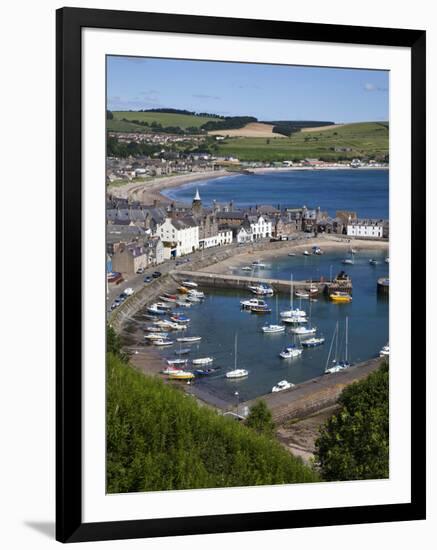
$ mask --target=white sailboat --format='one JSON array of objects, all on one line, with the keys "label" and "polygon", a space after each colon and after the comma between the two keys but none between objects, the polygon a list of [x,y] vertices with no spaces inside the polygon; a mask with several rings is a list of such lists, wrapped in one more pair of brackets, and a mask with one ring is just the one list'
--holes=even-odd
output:
[{"label": "white sailboat", "polygon": [[308,326],[298,326],[291,329],[291,332],[296,335],[301,336],[313,335],[317,332],[317,328],[311,326],[311,303],[310,301],[309,311],[309,315]]},{"label": "white sailboat", "polygon": [[[262,327],[262,332],[266,334],[280,333],[285,331],[285,326],[277,323],[275,324],[267,324]],[[276,315],[278,319],[278,296],[276,296]]]},{"label": "white sailboat", "polygon": [[225,374],[226,378],[230,379],[241,378],[248,376],[249,372],[245,369],[238,369],[237,366],[237,341],[238,335],[236,332],[235,337],[234,362],[234,369],[230,371],[229,371]]},{"label": "white sailboat", "polygon": [[[336,324],[327,360],[325,367],[325,374],[331,374],[340,372],[350,367],[351,366],[348,360],[348,317],[346,317],[345,326],[345,349],[344,360],[337,360],[338,346],[338,321]],[[334,341],[334,338],[336,343],[335,350],[335,357],[333,361],[333,366],[329,367],[329,362]]]},{"label": "white sailboat", "polygon": [[290,279],[290,309],[285,311],[281,311],[280,315],[282,319],[291,318],[297,317],[306,318],[306,313],[304,310],[300,309],[293,309],[293,275],[291,272]]}]

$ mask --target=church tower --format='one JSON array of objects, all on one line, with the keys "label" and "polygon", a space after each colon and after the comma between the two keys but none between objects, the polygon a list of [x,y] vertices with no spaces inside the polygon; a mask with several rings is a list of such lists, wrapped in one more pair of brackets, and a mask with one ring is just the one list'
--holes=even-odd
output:
[{"label": "church tower", "polygon": [[202,212],[202,203],[200,195],[198,190],[197,188],[195,196],[192,202],[192,210],[193,214],[201,214]]}]

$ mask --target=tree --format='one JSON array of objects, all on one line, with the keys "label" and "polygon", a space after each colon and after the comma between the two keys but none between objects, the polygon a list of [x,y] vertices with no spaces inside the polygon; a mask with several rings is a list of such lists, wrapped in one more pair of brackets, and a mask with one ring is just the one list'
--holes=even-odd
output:
[{"label": "tree", "polygon": [[269,436],[273,436],[274,427],[274,423],[272,419],[272,415],[264,400],[259,400],[251,409],[246,421],[246,425],[256,431],[257,433],[262,434]]},{"label": "tree", "polygon": [[112,120],[114,118],[113,113],[109,110],[106,111],[107,115],[107,120]]},{"label": "tree", "polygon": [[366,379],[352,384],[344,389],[339,399],[340,410],[329,419],[325,425],[321,428],[320,435],[316,442],[316,457],[323,478],[328,481],[341,480],[358,480],[387,478],[389,474],[389,373],[388,364],[384,363],[377,371],[370,374]]}]

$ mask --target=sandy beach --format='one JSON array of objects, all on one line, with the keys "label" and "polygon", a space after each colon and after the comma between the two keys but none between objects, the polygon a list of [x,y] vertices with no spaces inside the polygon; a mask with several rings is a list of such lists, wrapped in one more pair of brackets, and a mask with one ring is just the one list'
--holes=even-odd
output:
[{"label": "sandy beach", "polygon": [[244,248],[240,254],[235,250],[234,255],[220,262],[211,265],[203,269],[203,271],[224,274],[228,273],[231,269],[240,267],[244,265],[250,265],[255,259],[263,261],[269,259],[283,257],[290,253],[303,254],[304,249],[311,253],[312,246],[318,246],[325,252],[336,250],[343,250],[348,251],[351,247],[358,251],[371,249],[376,250],[384,250],[388,252],[390,244],[386,241],[359,240],[339,238],[334,235],[327,235],[311,239],[305,238],[298,239],[294,241],[285,241],[273,243],[268,242],[264,243],[260,246],[255,246],[251,249]]},{"label": "sandy beach", "polygon": [[162,203],[168,203],[172,200],[161,193],[164,190],[179,187],[183,185],[197,181],[207,180],[235,174],[226,170],[216,170],[170,176],[159,177],[143,182],[133,182],[122,186],[114,187],[109,189],[110,194],[115,197],[140,201],[144,204],[151,204],[156,200]]}]

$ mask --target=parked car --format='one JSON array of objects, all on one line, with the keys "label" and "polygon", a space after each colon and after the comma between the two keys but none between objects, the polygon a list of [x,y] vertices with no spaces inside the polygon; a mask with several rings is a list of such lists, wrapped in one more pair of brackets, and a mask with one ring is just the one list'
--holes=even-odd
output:
[{"label": "parked car", "polygon": [[152,277],[148,276],[147,276],[143,279],[144,283],[149,283],[153,280]]},{"label": "parked car", "polygon": [[162,274],[160,273],[162,272],[156,271],[152,273],[152,277],[155,278],[159,278]]},{"label": "parked car", "polygon": [[111,306],[111,311],[115,309],[119,306],[119,302],[115,301],[114,301]]},{"label": "parked car", "polygon": [[141,267],[137,269],[136,274],[142,274],[144,273],[144,269],[145,268]]},{"label": "parked car", "polygon": [[132,295],[133,295],[134,291],[132,288],[129,287],[125,289],[123,293],[126,296],[124,297],[128,297]]}]

